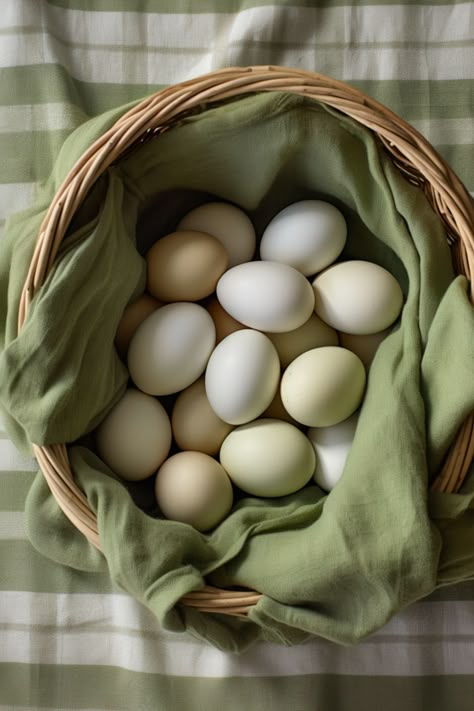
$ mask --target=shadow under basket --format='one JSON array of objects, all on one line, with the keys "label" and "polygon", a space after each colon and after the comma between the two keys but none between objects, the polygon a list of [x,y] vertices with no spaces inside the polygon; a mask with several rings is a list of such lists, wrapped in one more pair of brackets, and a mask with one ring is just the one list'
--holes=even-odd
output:
[{"label": "shadow under basket", "polygon": [[[408,124],[382,105],[361,92],[331,78],[301,70],[267,66],[228,68],[164,89],[145,99],[125,114],[82,155],[65,179],[51,204],[41,227],[21,297],[18,319],[18,332],[22,327],[32,299],[43,284],[54,265],[63,239],[74,216],[92,187],[108,167],[151,139],[156,139],[184,118],[233,99],[259,92],[284,92],[301,95],[336,110],[369,129],[406,179],[424,192],[434,212],[442,223],[449,243],[455,272],[466,276],[470,284],[469,299],[474,304],[472,280],[474,269],[474,210],[472,201],[459,179],[425,139]],[[101,550],[96,517],[83,493],[74,480],[65,444],[44,447],[34,446],[35,456],[53,495],[64,513],[74,525],[97,549]],[[451,493],[459,491],[474,456],[474,416],[472,412],[460,429],[431,487],[435,491]],[[207,612],[245,616],[262,596],[256,591],[224,590],[208,586],[180,598],[182,604]]]}]

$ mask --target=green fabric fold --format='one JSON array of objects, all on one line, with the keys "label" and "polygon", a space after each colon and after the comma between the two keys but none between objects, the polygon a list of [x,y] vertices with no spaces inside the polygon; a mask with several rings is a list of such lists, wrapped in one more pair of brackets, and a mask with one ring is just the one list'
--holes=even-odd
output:
[{"label": "green fabric fold", "polygon": [[[405,181],[375,138],[361,126],[306,99],[282,94],[264,94],[238,100],[188,118],[109,169],[92,191],[71,226],[55,268],[34,300],[20,336],[15,329],[18,300],[40,220],[72,161],[120,115],[119,111],[92,121],[70,136],[35,208],[10,222],[0,261],[0,326],[3,350],[0,359],[0,400],[8,428],[18,445],[68,442],[73,472],[97,516],[103,556],[93,549],[63,516],[39,473],[27,499],[28,532],[35,548],[60,563],[94,573],[108,569],[115,583],[151,609],[165,629],[190,632],[225,650],[240,651],[259,638],[294,645],[315,634],[343,644],[353,644],[381,627],[394,613],[442,585],[474,576],[474,486],[470,475],[460,495],[428,494],[428,489],[463,419],[474,407],[474,316],[464,276],[455,278],[444,232],[422,192]],[[227,519],[210,534],[202,534],[186,525],[159,519],[152,505],[141,511],[131,494],[94,453],[93,438],[84,439],[123,393],[128,376],[113,347],[115,330],[125,305],[144,289],[143,252],[155,239],[173,229],[181,216],[191,207],[211,196],[238,204],[249,213],[260,235],[270,218],[286,204],[309,197],[327,199],[340,208],[348,221],[348,242],[342,257],[369,259],[389,269],[400,282],[406,298],[401,318],[379,349],[371,367],[356,435],[342,479],[328,497],[314,484],[280,500],[240,499]],[[183,608],[178,599],[207,582],[222,587],[249,587],[264,594],[245,621]]]}]

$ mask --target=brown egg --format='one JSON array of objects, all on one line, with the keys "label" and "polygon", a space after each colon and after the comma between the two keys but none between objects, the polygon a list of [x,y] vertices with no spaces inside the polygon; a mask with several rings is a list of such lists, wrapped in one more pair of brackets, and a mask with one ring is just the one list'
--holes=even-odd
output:
[{"label": "brown egg", "polygon": [[162,304],[150,295],[145,293],[135,301],[128,305],[125,309],[117,329],[115,340],[115,344],[118,352],[121,357],[125,359],[130,342],[139,325],[153,312]]},{"label": "brown egg", "polygon": [[340,345],[356,354],[363,363],[367,371],[370,366],[377,350],[380,344],[390,332],[390,328],[377,333],[368,335],[355,335],[339,332],[339,337]]},{"label": "brown egg", "polygon": [[147,289],[155,297],[166,302],[188,301],[193,302],[198,301],[208,296],[215,290],[217,282],[228,267],[228,255],[222,243],[214,237],[205,233],[190,230],[171,233],[157,241],[146,255],[147,267]]},{"label": "brown egg", "polygon": [[216,297],[212,297],[205,305],[214,322],[216,330],[216,345],[227,336],[236,331],[247,328],[247,327],[233,318],[220,304]]},{"label": "brown egg", "polygon": [[233,426],[221,420],[211,407],[207,398],[203,376],[194,383],[180,393],[175,403],[172,414],[172,428],[174,437],[180,449],[198,451],[210,455],[217,454],[224,439],[232,431]]},{"label": "brown egg", "polygon": [[301,429],[301,424],[294,420],[291,416],[286,410],[283,404],[281,397],[280,389],[279,387],[273,400],[269,406],[261,416],[263,418],[269,418],[281,420],[285,421]]}]

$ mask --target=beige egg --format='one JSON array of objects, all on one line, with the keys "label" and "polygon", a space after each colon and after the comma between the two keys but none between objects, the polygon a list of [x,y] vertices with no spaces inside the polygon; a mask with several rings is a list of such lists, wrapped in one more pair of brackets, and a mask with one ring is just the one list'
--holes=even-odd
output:
[{"label": "beige egg", "polygon": [[387,336],[391,330],[390,328],[377,333],[368,335],[356,335],[339,332],[340,345],[356,354],[368,370],[380,344]]},{"label": "beige egg", "polygon": [[314,348],[324,346],[338,346],[338,337],[336,331],[329,326],[315,314],[312,314],[308,320],[300,327],[291,331],[280,333],[266,333],[274,345],[278,353],[282,367],[285,368],[297,357],[303,353]]},{"label": "beige egg", "polygon": [[202,452],[209,455],[217,454],[223,441],[233,428],[233,426],[221,420],[210,406],[205,390],[204,376],[180,393],[176,400],[172,414],[172,426],[173,434],[179,449]]},{"label": "beige egg", "polygon": [[214,322],[216,330],[216,344],[223,340],[227,336],[236,331],[246,328],[243,324],[234,319],[220,304],[216,297],[212,297],[205,306],[212,318]]},{"label": "beige egg", "polygon": [[208,296],[215,290],[218,280],[226,270],[228,265],[228,254],[219,240],[212,236],[205,233],[191,230],[171,233],[157,241],[146,255],[147,267],[147,289],[153,296],[166,302],[186,301],[191,302],[198,301]]},{"label": "beige egg", "polygon": [[233,500],[233,490],[229,477],[221,464],[207,454],[199,452],[186,451],[174,455],[165,461],[158,471],[155,483],[155,493],[159,507],[163,515],[167,518],[189,524],[200,531],[206,531],[213,528],[224,519],[231,509]]},{"label": "beige egg", "polygon": [[125,309],[117,329],[115,340],[115,344],[120,357],[125,358],[131,340],[139,325],[154,311],[162,304],[152,296],[146,293],[128,305]]},{"label": "beige egg", "polygon": [[281,380],[281,398],[286,410],[299,422],[310,427],[326,427],[334,425],[350,417],[360,405],[364,394],[366,379],[365,369],[359,358],[349,350],[335,346],[328,346],[314,349],[303,353],[291,363],[285,371]]}]

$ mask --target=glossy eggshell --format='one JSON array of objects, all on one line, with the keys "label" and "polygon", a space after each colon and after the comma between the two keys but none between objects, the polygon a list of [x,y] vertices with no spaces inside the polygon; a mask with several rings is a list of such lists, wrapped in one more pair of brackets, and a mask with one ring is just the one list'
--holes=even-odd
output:
[{"label": "glossy eggshell", "polygon": [[268,336],[276,348],[279,356],[282,367],[285,368],[297,357],[306,351],[317,347],[334,345],[338,345],[338,337],[336,331],[321,320],[314,312],[303,325],[296,329],[285,333],[267,333]]},{"label": "glossy eggshell", "polygon": [[224,309],[216,298],[212,297],[205,305],[214,322],[216,330],[216,343],[220,343],[225,337],[238,330],[246,328],[243,324],[237,321],[229,314]]},{"label": "glossy eggshell", "polygon": [[277,353],[271,341],[262,333],[248,329],[244,329],[231,334],[218,344],[210,357],[205,374],[205,383],[206,393],[211,406],[219,418],[230,424],[239,425],[256,418],[270,405],[278,387],[280,375],[280,365]]},{"label": "glossy eggshell", "polygon": [[202,375],[215,344],[215,328],[211,316],[202,306],[192,303],[183,302],[165,305],[152,314],[140,325],[132,339],[128,353],[128,368],[133,381],[140,390],[152,395],[166,395],[175,393],[187,387]]},{"label": "glossy eggshell", "polygon": [[207,397],[205,389],[204,378],[202,377],[180,393],[177,398],[172,411],[172,428],[175,441],[180,449],[202,452],[211,455],[217,454],[223,441],[234,427],[220,419],[211,407]]},{"label": "glossy eggshell", "polygon": [[196,230],[210,234],[222,243],[228,255],[230,267],[251,260],[255,252],[256,242],[255,230],[249,217],[239,208],[231,204],[222,202],[214,202],[204,204],[194,209],[182,218],[178,225],[177,230]]},{"label": "glossy eggshell", "polygon": [[238,321],[251,328],[272,333],[279,333],[294,330],[306,322],[310,317],[314,307],[314,294],[310,284],[300,272],[285,264],[266,261],[256,261],[239,265],[227,271],[220,279],[217,285],[217,298],[225,310]]},{"label": "glossy eggshell", "polygon": [[218,280],[228,267],[228,255],[222,244],[213,236],[200,232],[187,230],[172,233],[158,240],[149,251],[146,256],[147,266],[147,289],[151,294],[165,302],[190,301],[199,301],[214,292]]},{"label": "glossy eggshell", "polygon": [[359,415],[357,411],[349,418],[331,427],[313,428],[308,429],[307,435],[314,448],[316,455],[316,468],[313,479],[325,491],[331,491],[340,479],[343,473],[345,465],[356,431]]},{"label": "glossy eggshell", "polygon": [[96,441],[99,454],[104,461],[118,476],[131,481],[143,480],[155,472],[167,456],[171,445],[171,428],[168,415],[158,400],[135,389],[128,389],[96,430]]},{"label": "glossy eggshell", "polygon": [[200,531],[208,531],[220,523],[230,511],[233,501],[233,490],[229,477],[221,465],[214,458],[202,453],[189,451],[176,454],[169,458],[159,469],[155,483],[155,491],[157,502],[162,513],[167,518],[188,524]]},{"label": "glossy eggshell", "polygon": [[285,371],[281,380],[281,396],[284,407],[296,421],[310,427],[325,427],[334,425],[349,417],[359,406],[363,398],[366,380],[365,368],[358,357],[346,349],[335,346],[326,346],[307,351],[294,360]]},{"label": "glossy eggshell", "polygon": [[343,250],[347,235],[347,226],[342,213],[333,205],[327,202],[318,200],[305,200],[290,205],[277,214],[267,226],[262,236],[260,247],[260,259],[280,262],[290,265],[306,276],[315,274],[334,262]]},{"label": "glossy eggshell", "polygon": [[115,343],[117,350],[123,359],[126,357],[127,351],[132,338],[139,325],[152,313],[161,306],[160,302],[150,295],[145,293],[126,307],[118,326],[115,339]]},{"label": "glossy eggshell", "polygon": [[403,295],[399,284],[390,272],[374,263],[360,260],[354,260],[333,265],[314,279],[313,286],[315,297],[315,312],[324,321],[335,329],[349,334],[364,335],[377,333],[387,328],[399,317],[403,302]]},{"label": "glossy eggshell", "polygon": [[220,461],[234,483],[245,492],[260,497],[277,497],[289,495],[303,487],[312,477],[315,465],[315,456],[313,448],[307,437],[298,429],[289,423],[278,420],[264,418],[234,429],[223,442],[220,452]]}]

